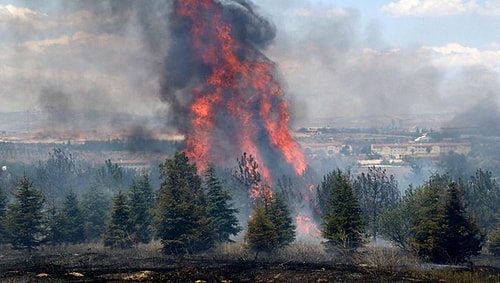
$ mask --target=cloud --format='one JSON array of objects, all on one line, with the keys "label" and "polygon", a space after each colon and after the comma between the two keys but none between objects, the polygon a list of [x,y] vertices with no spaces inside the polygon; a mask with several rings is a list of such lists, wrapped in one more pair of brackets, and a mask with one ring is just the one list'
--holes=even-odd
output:
[{"label": "cloud", "polygon": [[349,12],[344,9],[340,8],[332,8],[325,10],[317,10],[309,8],[305,8],[303,7],[295,10],[294,14],[297,16],[304,17],[311,17],[332,18],[341,18],[350,16]]},{"label": "cloud", "polygon": [[41,16],[42,14],[27,8],[12,6],[14,5],[5,5],[7,6],[0,5],[0,10],[2,10],[2,14],[5,15],[9,15],[13,18],[19,19],[25,21],[27,21],[32,18],[36,18]]},{"label": "cloud", "polygon": [[18,7],[10,4],[8,5],[0,5],[0,24],[2,24],[2,28],[8,27],[8,29],[15,28],[20,28],[25,30],[29,29],[36,30],[43,30],[47,29],[56,25],[56,22],[49,19],[48,15],[40,12],[23,7]]},{"label": "cloud", "polygon": [[483,7],[485,8],[481,9],[481,13],[488,16],[499,16],[500,14],[500,1],[498,0],[493,0],[489,1],[486,1]]},{"label": "cloud", "polygon": [[434,58],[433,62],[438,66],[445,68],[456,68],[467,67],[477,65],[481,65],[493,71],[500,73],[500,48],[486,50],[482,50],[475,48],[463,46],[458,43],[449,43],[443,46],[425,46],[421,48],[430,51]]},{"label": "cloud", "polygon": [[383,6],[379,9],[383,12],[397,17],[402,16],[443,16],[461,14],[477,11],[481,8],[474,0],[470,1],[454,0],[402,0],[390,3]]},{"label": "cloud", "polygon": [[[464,69],[489,71],[491,76],[500,74],[500,45],[493,42],[485,48],[475,48],[455,43],[451,43],[440,46],[412,46],[396,48],[384,43],[381,33],[376,24],[364,28],[360,23],[359,14],[354,10],[348,10],[349,16],[328,18],[320,7],[311,6],[301,9],[295,6],[293,17],[300,18],[300,25],[292,32],[285,32],[278,26],[279,37],[267,52],[278,64],[285,80],[284,88],[293,108],[295,122],[313,121],[317,118],[335,122],[335,117],[359,117],[367,115],[388,115],[459,112],[464,111],[473,104],[471,98],[478,95],[470,83],[478,80],[473,71],[464,73]],[[458,4],[454,11],[467,10],[473,11],[473,5],[455,1],[444,1],[447,5]]]},{"label": "cloud", "polygon": [[70,39],[71,38],[66,35],[64,35],[57,38],[50,38],[41,40],[37,40],[27,41],[23,43],[20,43],[19,45],[33,52],[37,52],[38,53],[42,52],[47,48],[49,48],[55,45],[68,45]]}]

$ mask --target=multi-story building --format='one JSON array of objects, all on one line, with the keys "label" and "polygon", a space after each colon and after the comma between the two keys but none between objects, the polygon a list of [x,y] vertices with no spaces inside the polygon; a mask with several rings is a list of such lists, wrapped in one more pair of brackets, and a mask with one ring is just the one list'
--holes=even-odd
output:
[{"label": "multi-story building", "polygon": [[383,144],[371,144],[371,152],[375,154],[380,154],[382,158],[395,159],[401,159],[405,156],[424,157],[436,157],[444,153],[455,152],[455,153],[467,155],[471,150],[471,143],[465,142],[439,142],[435,143],[405,143]]},{"label": "multi-story building", "polygon": [[306,142],[302,142],[301,145],[303,149],[306,154],[315,157],[321,156],[326,157],[332,157],[339,153],[342,148],[343,148],[343,144],[338,142],[327,142],[323,143],[315,142],[317,143]]}]

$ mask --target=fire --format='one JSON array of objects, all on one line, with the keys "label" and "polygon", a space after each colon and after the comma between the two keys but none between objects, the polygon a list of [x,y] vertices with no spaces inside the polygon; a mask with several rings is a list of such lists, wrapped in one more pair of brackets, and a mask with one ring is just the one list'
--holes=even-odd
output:
[{"label": "fire", "polygon": [[297,234],[299,235],[303,235],[315,237],[317,238],[321,236],[321,232],[318,227],[316,223],[313,221],[311,217],[300,214],[299,213],[296,217],[296,224]]},{"label": "fire", "polygon": [[274,76],[275,65],[258,50],[242,38],[235,36],[237,32],[224,14],[222,4],[213,0],[179,0],[174,3],[174,11],[172,19],[174,23],[189,23],[189,40],[192,63],[203,68],[204,74],[192,89],[192,98],[187,109],[189,113],[189,125],[186,135],[186,155],[196,162],[200,170],[205,169],[207,162],[213,162],[220,166],[244,152],[252,154],[259,163],[261,175],[266,182],[271,183],[271,175],[268,163],[281,159],[292,167],[296,174],[301,175],[306,168],[306,159],[298,144],[293,139],[289,130],[288,102],[284,98],[284,93]]},{"label": "fire", "polygon": [[314,193],[315,191],[315,186],[312,184],[310,184],[308,188],[310,193]]},{"label": "fire", "polygon": [[253,201],[258,200],[263,202],[267,205],[269,205],[273,200],[273,194],[269,187],[265,185],[262,185],[258,184],[253,186],[249,192],[249,196]]}]

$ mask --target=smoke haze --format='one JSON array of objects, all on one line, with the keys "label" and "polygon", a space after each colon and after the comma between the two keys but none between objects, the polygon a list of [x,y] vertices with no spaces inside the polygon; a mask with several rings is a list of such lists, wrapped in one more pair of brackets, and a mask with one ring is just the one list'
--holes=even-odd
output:
[{"label": "smoke haze", "polygon": [[[172,9],[170,1],[0,1],[0,85],[0,111],[50,110],[79,111],[94,110],[169,117],[171,124],[180,125],[184,123],[176,111],[189,99],[177,94],[174,99],[164,93],[178,92],[189,86],[182,80],[184,75],[200,67],[177,63],[190,59],[182,57],[182,26],[170,28],[168,17]],[[498,72],[484,66],[474,66],[450,70],[437,63],[434,51],[419,45],[394,48],[384,41],[384,32],[376,21],[364,23],[362,14],[354,9],[336,7],[323,2],[286,0],[269,1],[259,0],[253,1],[225,1],[225,17],[232,17],[241,35],[258,48],[267,47],[265,54],[278,64],[286,96],[291,102],[294,123],[303,125],[313,120],[340,117],[433,113],[455,113],[456,118],[450,123],[459,124],[482,112],[477,121],[495,121],[499,115]],[[63,125],[71,122],[63,116],[50,114],[52,119]],[[256,13],[243,13],[247,9]]]}]

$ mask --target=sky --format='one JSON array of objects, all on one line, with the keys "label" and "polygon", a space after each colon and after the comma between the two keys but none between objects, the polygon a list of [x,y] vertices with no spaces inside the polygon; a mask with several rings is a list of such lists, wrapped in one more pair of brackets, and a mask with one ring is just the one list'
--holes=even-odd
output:
[{"label": "sky", "polygon": [[[291,102],[294,121],[305,121],[374,115],[392,115],[438,113],[453,113],[457,116],[476,113],[495,119],[499,117],[500,95],[500,0],[473,1],[455,0],[338,0],[254,0],[255,9],[275,25],[276,37],[263,52],[275,62],[286,96]],[[44,1],[0,0],[0,111],[100,110],[146,115],[168,115],[170,106],[160,98],[164,61],[169,47],[168,20],[171,1],[95,0],[48,0]],[[235,1],[221,0],[226,4]]]}]

